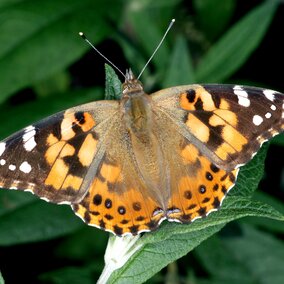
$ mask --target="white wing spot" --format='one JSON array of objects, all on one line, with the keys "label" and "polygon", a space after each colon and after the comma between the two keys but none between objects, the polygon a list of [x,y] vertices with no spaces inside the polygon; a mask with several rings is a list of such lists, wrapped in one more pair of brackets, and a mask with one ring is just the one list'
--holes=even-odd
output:
[{"label": "white wing spot", "polygon": [[263,93],[267,99],[273,102],[275,98],[274,93],[275,95],[276,91],[267,89],[263,91]]},{"label": "white wing spot", "polygon": [[29,126],[25,128],[25,134],[23,136],[24,147],[28,152],[32,151],[37,144],[36,143],[34,137],[36,133],[34,126]]},{"label": "white wing spot", "polygon": [[8,168],[10,169],[8,170],[15,171],[16,167],[15,165],[11,164],[10,164]]},{"label": "white wing spot", "polygon": [[248,93],[244,90],[243,89],[241,86],[236,85],[235,87],[234,85],[233,91],[234,89],[234,94],[238,96],[238,101],[239,105],[241,105],[245,107],[249,107],[250,105],[250,100],[248,98]]},{"label": "white wing spot", "polygon": [[267,112],[265,115],[265,117],[268,119],[272,117],[270,116],[272,116],[270,112]]},{"label": "white wing spot", "polygon": [[6,161],[3,159],[0,160],[0,165],[2,166],[6,164]]},{"label": "white wing spot", "polygon": [[29,163],[25,161],[25,162],[22,163],[19,168],[22,172],[26,173],[30,173],[31,169],[32,169],[30,164]]},{"label": "white wing spot", "polygon": [[234,89],[234,93],[238,96],[241,96],[248,97],[248,93],[241,87],[243,86],[236,85],[232,88]]},{"label": "white wing spot", "polygon": [[258,126],[263,122],[263,118],[262,117],[258,115],[254,115],[253,119],[253,123],[257,126]]},{"label": "white wing spot", "polygon": [[3,154],[6,148],[6,144],[7,143],[3,142],[1,143],[0,144],[0,156]]},{"label": "white wing spot", "polygon": [[247,98],[242,97],[238,96],[238,101],[239,105],[241,105],[245,107],[249,107],[250,105],[250,100]]},{"label": "white wing spot", "polygon": [[271,105],[270,109],[271,107],[271,110],[275,111],[276,110],[276,106],[275,105]]}]

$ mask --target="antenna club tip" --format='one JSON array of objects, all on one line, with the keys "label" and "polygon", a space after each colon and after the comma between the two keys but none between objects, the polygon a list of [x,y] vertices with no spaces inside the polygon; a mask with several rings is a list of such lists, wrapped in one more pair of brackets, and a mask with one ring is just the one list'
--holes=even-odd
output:
[{"label": "antenna club tip", "polygon": [[79,36],[80,36],[84,39],[86,39],[86,37],[83,32],[79,32]]},{"label": "antenna club tip", "polygon": [[174,18],[170,21],[173,23],[176,21]]}]

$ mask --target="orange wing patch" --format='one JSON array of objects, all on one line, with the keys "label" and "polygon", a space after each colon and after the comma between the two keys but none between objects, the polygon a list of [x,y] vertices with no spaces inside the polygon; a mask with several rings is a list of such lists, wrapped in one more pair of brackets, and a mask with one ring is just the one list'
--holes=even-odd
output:
[{"label": "orange wing patch", "polygon": [[248,144],[248,140],[241,132],[237,130],[239,122],[237,114],[230,110],[230,103],[223,98],[217,99],[212,96],[203,86],[194,86],[185,92],[181,93],[179,100],[180,107],[186,111],[185,123],[190,131],[196,138],[207,146],[217,157],[223,161],[230,159],[233,155],[242,151],[244,147]]},{"label": "orange wing patch", "polygon": [[196,147],[191,144],[187,144],[182,150],[181,154],[185,165],[188,169],[188,175],[181,177],[174,191],[171,199],[168,205],[168,218],[174,220],[178,220],[184,223],[190,222],[199,217],[204,217],[213,211],[219,208],[227,192],[235,183],[238,169],[228,172],[217,167],[213,164],[204,156],[200,153]]},{"label": "orange wing patch", "polygon": [[[45,153],[45,158],[48,164],[51,168],[45,180],[45,185],[49,186],[53,189],[58,190],[66,190],[71,189],[78,192],[83,182],[83,178],[74,174],[75,173],[70,172],[70,168],[73,164],[77,156],[78,160],[79,167],[88,167],[93,160],[97,150],[97,140],[94,132],[90,133],[84,133],[91,130],[95,125],[95,121],[89,113],[85,112],[70,112],[66,111],[63,119],[60,125],[60,135],[52,133],[49,134],[46,140],[46,143],[48,147]],[[72,139],[76,137],[82,137],[82,142],[77,142],[75,147]],[[70,161],[68,165],[68,160]]]},{"label": "orange wing patch", "polygon": [[158,225],[160,221],[164,216],[163,212],[150,197],[149,197],[141,193],[146,191],[138,188],[131,187],[122,175],[120,166],[112,164],[103,163],[99,172],[90,187],[88,193],[82,201],[78,204],[73,205],[73,210],[87,223],[108,231],[114,232],[117,235],[124,235],[129,233],[134,235],[143,231],[149,231],[155,229]]}]

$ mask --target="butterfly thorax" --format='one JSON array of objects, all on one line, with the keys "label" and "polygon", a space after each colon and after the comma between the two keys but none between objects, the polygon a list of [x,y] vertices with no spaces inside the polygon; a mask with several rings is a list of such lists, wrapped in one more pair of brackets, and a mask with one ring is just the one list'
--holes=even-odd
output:
[{"label": "butterfly thorax", "polygon": [[[123,85],[123,96],[121,103],[122,112],[126,130],[127,131],[132,150],[134,160],[137,167],[137,170],[144,181],[147,187],[161,197],[160,190],[165,188],[164,172],[166,167],[163,153],[157,136],[155,131],[156,125],[155,116],[153,110],[153,102],[151,96],[150,96],[144,92],[142,84],[136,78],[131,78],[131,80],[126,81]],[[161,199],[161,204],[164,203]]]},{"label": "butterfly thorax", "polygon": [[125,82],[122,86],[123,92],[123,96],[121,102],[122,114],[123,112],[126,129],[144,141],[145,136],[149,135],[149,130],[151,133],[152,123],[152,106],[151,97],[144,92],[142,83],[134,77],[134,76],[130,69],[126,74],[126,78]]}]

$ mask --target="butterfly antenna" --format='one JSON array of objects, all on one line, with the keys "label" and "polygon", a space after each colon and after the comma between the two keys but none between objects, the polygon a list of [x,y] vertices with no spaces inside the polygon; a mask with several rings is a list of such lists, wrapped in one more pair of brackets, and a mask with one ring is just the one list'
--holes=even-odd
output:
[{"label": "butterfly antenna", "polygon": [[87,42],[98,54],[102,57],[112,66],[121,74],[122,74],[123,77],[126,78],[123,72],[113,63],[105,56],[89,41],[83,32],[79,32],[79,34],[83,40]]},{"label": "butterfly antenna", "polygon": [[163,42],[165,38],[169,31],[172,27],[175,22],[175,19],[172,19],[167,29],[159,43],[151,56],[141,71],[137,78],[138,80],[142,74],[154,56]]}]

